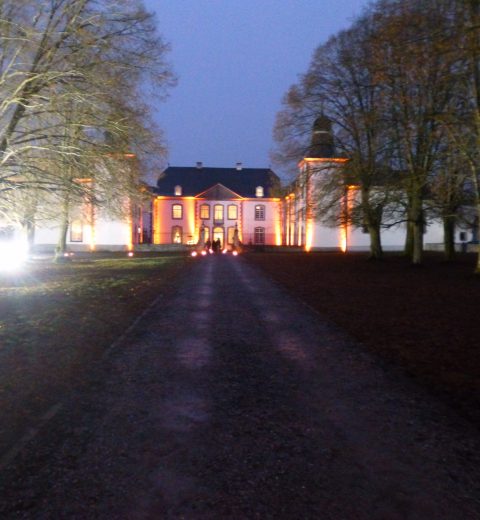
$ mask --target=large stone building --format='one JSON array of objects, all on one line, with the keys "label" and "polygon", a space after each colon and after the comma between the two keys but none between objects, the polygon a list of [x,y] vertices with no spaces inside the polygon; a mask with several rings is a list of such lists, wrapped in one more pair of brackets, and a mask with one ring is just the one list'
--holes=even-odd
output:
[{"label": "large stone building", "polygon": [[[345,166],[347,159],[336,156],[330,121],[323,116],[315,120],[309,152],[299,161],[297,179],[287,188],[281,188],[278,176],[269,168],[244,168],[240,162],[233,168],[218,168],[206,167],[200,162],[190,167],[169,167],[160,174],[156,186],[149,189],[150,198],[143,207],[132,207],[128,217],[115,219],[110,218],[89,206],[72,210],[67,241],[70,250],[130,250],[140,247],[163,249],[180,249],[197,245],[208,240],[220,240],[222,247],[230,247],[235,237],[246,245],[285,246],[313,250],[365,251],[369,249],[370,236],[361,226],[353,227],[347,219],[335,225],[325,221],[316,209],[315,202],[324,180]],[[405,244],[406,228],[405,222],[387,223],[381,233],[382,246],[386,250],[402,250]],[[60,228],[57,222],[36,226],[35,249],[53,250],[57,242]],[[425,228],[424,242],[427,249],[441,249],[443,240],[442,222],[433,220]],[[338,203],[338,209],[348,214],[359,194],[357,186],[346,184],[343,197]],[[457,234],[457,242],[475,241],[475,230],[461,230]],[[7,235],[5,225],[0,224],[0,240]]]},{"label": "large stone building", "polygon": [[152,226],[153,224],[153,244],[198,244],[201,235],[203,240],[220,240],[222,246],[232,245],[236,229],[240,241],[246,244],[282,245],[281,199],[279,195],[280,182],[276,174],[269,169],[243,168],[239,162],[235,168],[217,168],[205,167],[199,162],[195,167],[169,167],[161,174],[154,192]]}]

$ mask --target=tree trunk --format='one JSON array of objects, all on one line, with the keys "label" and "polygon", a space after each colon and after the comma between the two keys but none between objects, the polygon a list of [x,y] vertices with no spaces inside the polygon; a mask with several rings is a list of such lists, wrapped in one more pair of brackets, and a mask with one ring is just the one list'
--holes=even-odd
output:
[{"label": "tree trunk", "polygon": [[449,215],[444,217],[443,221],[444,235],[444,251],[446,259],[449,261],[453,260],[455,256],[455,228],[456,220],[455,216]]},{"label": "tree trunk", "polygon": [[382,210],[377,207],[372,207],[370,199],[370,190],[364,186],[361,190],[361,195],[362,211],[364,222],[368,230],[370,238],[370,258],[373,259],[378,260],[382,258],[383,254],[381,243],[380,227],[382,220]]},{"label": "tree trunk", "polygon": [[60,230],[57,245],[55,249],[55,254],[54,261],[58,263],[66,261],[67,257],[65,255],[67,248],[67,235],[69,224],[69,212],[70,206],[69,201],[69,197],[70,196],[66,195],[64,200],[61,217]]},{"label": "tree trunk", "polygon": [[35,225],[33,221],[29,220],[24,223],[24,227],[25,233],[27,240],[29,254],[32,251],[35,241]]},{"label": "tree trunk", "polygon": [[383,256],[383,252],[381,244],[381,240],[380,227],[377,225],[370,225],[368,229],[370,237],[370,259],[380,260]]},{"label": "tree trunk", "polygon": [[[480,241],[477,245],[477,258],[475,270],[475,274],[480,275]],[[480,221],[480,202],[477,202],[476,206],[477,212],[478,218],[479,216],[479,223]]]},{"label": "tree trunk", "polygon": [[406,224],[406,235],[404,253],[406,257],[412,258],[413,256],[413,238],[414,234],[413,227],[413,223],[410,219],[410,217],[409,217]]},{"label": "tree trunk", "polygon": [[413,234],[413,249],[411,258],[413,265],[420,265],[423,260],[423,237],[424,227],[422,205],[422,198],[416,193],[412,201],[412,212]]}]

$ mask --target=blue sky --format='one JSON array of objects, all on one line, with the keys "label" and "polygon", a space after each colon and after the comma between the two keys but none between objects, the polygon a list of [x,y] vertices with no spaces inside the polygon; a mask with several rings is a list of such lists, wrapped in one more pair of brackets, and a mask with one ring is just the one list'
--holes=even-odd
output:
[{"label": "blue sky", "polygon": [[314,49],[331,35],[348,26],[353,18],[368,4],[366,0],[144,0],[147,9],[156,13],[160,32],[171,45],[170,61],[178,78],[178,84],[163,103],[152,100],[155,119],[164,130],[169,149],[168,162],[174,166],[190,166],[201,160],[207,166],[229,167],[240,161],[247,167],[268,167],[271,163],[269,154],[273,146],[272,132],[276,113],[280,110],[282,97],[298,75],[306,71]]}]

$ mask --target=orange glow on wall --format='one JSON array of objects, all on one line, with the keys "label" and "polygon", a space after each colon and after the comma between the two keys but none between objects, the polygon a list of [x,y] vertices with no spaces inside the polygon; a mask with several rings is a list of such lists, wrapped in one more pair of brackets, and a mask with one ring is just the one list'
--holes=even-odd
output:
[{"label": "orange glow on wall", "polygon": [[281,210],[280,203],[277,207],[278,214],[277,217],[275,224],[275,243],[278,247],[282,245],[282,231],[281,214]]},{"label": "orange glow on wall", "polygon": [[340,248],[343,253],[347,253],[347,226],[345,225],[340,228]]},{"label": "orange glow on wall", "polygon": [[311,219],[306,220],[306,225],[305,246],[305,251],[308,252],[311,250],[313,243],[313,223]]},{"label": "orange glow on wall", "polygon": [[341,227],[340,232],[340,248],[342,252],[346,253],[348,249],[348,236],[350,229],[349,220],[352,209],[353,208],[355,192],[358,188],[357,186],[353,185],[347,185],[344,197],[342,204],[343,205],[344,217],[344,222]]},{"label": "orange glow on wall", "polygon": [[186,233],[186,241],[192,243],[197,244],[199,237],[199,227],[196,228],[195,221],[195,197],[185,197],[185,205],[184,203],[186,222],[187,226]]},{"label": "orange glow on wall", "polygon": [[94,251],[96,247],[95,224],[95,207],[91,202],[87,202],[87,207],[89,224],[86,226],[87,230],[87,242],[89,243],[89,247],[90,251]]},{"label": "orange glow on wall", "polygon": [[160,242],[160,232],[159,211],[158,204],[159,206],[158,198],[157,196],[157,199],[154,199],[153,204],[153,213],[152,217],[153,229],[153,243],[155,244],[159,244]]}]

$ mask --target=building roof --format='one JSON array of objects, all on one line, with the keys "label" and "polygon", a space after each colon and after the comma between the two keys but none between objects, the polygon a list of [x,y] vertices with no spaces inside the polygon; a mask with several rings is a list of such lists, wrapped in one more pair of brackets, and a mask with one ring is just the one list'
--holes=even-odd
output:
[{"label": "building roof", "polygon": [[160,176],[153,192],[159,195],[173,196],[175,187],[180,185],[182,189],[182,196],[196,196],[201,194],[216,185],[220,184],[244,198],[256,198],[256,187],[263,186],[265,198],[278,196],[277,191],[280,186],[280,181],[278,177],[271,169],[265,168],[216,168],[199,166],[187,167],[173,167],[169,166]]}]

